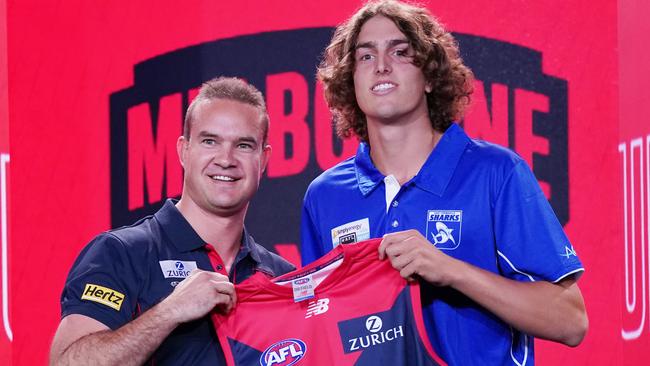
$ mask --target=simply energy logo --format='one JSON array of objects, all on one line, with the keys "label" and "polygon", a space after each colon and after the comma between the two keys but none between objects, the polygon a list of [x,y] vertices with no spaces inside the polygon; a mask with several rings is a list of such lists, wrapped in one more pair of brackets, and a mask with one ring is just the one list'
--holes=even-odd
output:
[{"label": "simply energy logo", "polygon": [[260,358],[260,366],[288,366],[296,364],[303,358],[304,358],[307,351],[307,347],[305,343],[298,339],[292,338],[277,342],[267,348],[262,354]]},{"label": "simply energy logo", "polygon": [[[213,41],[172,51],[135,64],[133,86],[110,94],[111,226],[116,227],[129,224],[161,207],[166,197],[179,197],[182,187],[182,170],[176,154],[176,140],[181,133],[185,110],[203,82],[219,75],[241,77],[260,89],[265,95],[271,121],[269,139],[273,152],[260,188],[252,203],[253,209],[248,212],[247,226],[263,244],[298,243],[301,206],[306,187],[321,171],[354,154],[358,144],[355,138],[342,141],[335,137],[329,111],[314,77],[319,58],[331,38],[333,28],[308,28],[255,34]],[[492,141],[514,149],[530,164],[562,225],[569,220],[568,193],[567,81],[543,74],[541,52],[504,42],[466,34],[456,34],[465,61],[477,78],[472,107],[461,124],[470,135]],[[332,241],[346,243],[363,240],[357,232],[339,233]]]}]

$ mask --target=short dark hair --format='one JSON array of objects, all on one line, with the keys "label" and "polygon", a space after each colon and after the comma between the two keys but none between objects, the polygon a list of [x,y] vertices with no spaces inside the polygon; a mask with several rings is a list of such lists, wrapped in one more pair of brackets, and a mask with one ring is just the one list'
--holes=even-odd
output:
[{"label": "short dark hair", "polygon": [[346,21],[338,26],[318,68],[318,78],[322,81],[326,100],[333,114],[338,135],[344,139],[355,133],[362,141],[368,141],[367,123],[365,115],[357,104],[353,76],[355,64],[354,56],[360,31],[365,22],[376,16],[383,16],[393,21],[397,27],[407,38],[414,52],[413,64],[421,68],[426,82],[432,86],[432,91],[426,94],[429,116],[433,129],[443,133],[454,120],[461,118],[470,100],[470,96],[473,91],[473,72],[463,64],[456,41],[453,37],[426,8],[398,1],[389,0],[369,1]]},{"label": "short dark hair", "polygon": [[189,140],[191,126],[194,116],[194,110],[201,102],[219,99],[236,101],[253,106],[259,110],[263,129],[263,142],[267,141],[269,125],[269,119],[263,95],[258,89],[242,80],[234,77],[217,77],[203,83],[198,94],[193,100],[187,110],[184,121],[183,132],[183,136]]}]

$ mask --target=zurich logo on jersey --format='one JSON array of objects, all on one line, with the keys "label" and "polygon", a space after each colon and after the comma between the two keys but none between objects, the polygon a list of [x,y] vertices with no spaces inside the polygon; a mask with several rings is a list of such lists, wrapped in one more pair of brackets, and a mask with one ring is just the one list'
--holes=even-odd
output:
[{"label": "zurich logo on jersey", "polygon": [[303,341],[293,338],[288,339],[277,342],[267,348],[262,354],[260,358],[260,366],[273,366],[277,365],[282,366],[289,366],[297,363],[305,356],[307,349],[306,345]]},{"label": "zurich logo on jersey", "polygon": [[427,239],[433,243],[438,249],[447,250],[451,250],[455,249],[459,246],[461,238],[462,216],[462,210],[428,210],[427,215],[427,223],[426,227]]}]

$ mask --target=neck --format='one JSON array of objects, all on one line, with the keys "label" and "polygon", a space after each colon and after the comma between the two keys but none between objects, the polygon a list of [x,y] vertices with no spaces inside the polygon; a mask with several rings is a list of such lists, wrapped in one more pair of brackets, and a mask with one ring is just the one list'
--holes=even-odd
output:
[{"label": "neck", "polygon": [[393,175],[401,185],[411,179],[417,174],[440,139],[442,134],[432,128],[427,116],[424,120],[405,124],[384,124],[368,122],[369,143],[371,147],[370,154],[374,164],[383,175]]},{"label": "neck", "polygon": [[239,251],[241,244],[245,216],[247,207],[243,210],[234,214],[224,215],[209,211],[202,208],[189,198],[182,198],[176,205],[176,206],[184,217],[203,240],[214,248],[224,262],[227,269],[231,268],[235,258]]}]

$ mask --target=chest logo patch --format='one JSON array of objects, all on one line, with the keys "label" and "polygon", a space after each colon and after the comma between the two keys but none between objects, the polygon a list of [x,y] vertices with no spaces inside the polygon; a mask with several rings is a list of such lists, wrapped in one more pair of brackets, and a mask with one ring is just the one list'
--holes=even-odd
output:
[{"label": "chest logo patch", "polygon": [[370,238],[369,218],[362,219],[347,223],[334,228],[331,230],[332,246],[335,247],[340,244],[350,244],[366,240]]},{"label": "chest logo patch", "polygon": [[193,269],[198,269],[195,261],[166,260],[165,260],[159,262],[164,278],[187,278]]},{"label": "chest logo patch", "polygon": [[462,210],[428,210],[427,215],[427,222],[426,227],[427,239],[433,243],[438,249],[445,250],[451,250],[455,249],[459,246],[461,239],[462,215]]}]

